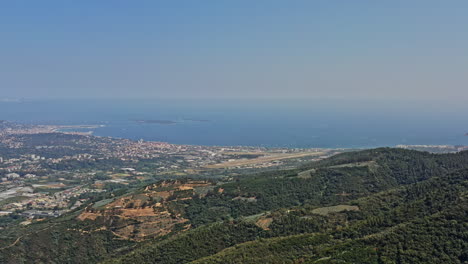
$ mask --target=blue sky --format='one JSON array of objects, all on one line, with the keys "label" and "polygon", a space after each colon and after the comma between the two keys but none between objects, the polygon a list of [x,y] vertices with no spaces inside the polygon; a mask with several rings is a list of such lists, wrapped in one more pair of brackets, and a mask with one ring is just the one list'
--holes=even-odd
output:
[{"label": "blue sky", "polygon": [[468,99],[468,1],[357,1],[320,0],[314,1],[237,0],[163,1],[94,1],[88,0],[26,1],[16,0],[0,2],[0,97],[47,98],[197,98],[318,98],[356,100],[437,100],[462,102]]}]

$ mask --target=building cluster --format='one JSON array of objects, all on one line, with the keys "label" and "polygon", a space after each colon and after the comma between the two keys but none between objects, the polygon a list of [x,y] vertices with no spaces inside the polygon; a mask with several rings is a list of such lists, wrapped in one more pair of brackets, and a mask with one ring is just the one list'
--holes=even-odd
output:
[{"label": "building cluster", "polygon": [[[24,197],[21,201],[9,203],[1,207],[1,213],[6,214],[16,212],[20,212],[23,216],[32,217],[39,217],[58,216],[62,214],[75,209],[82,205],[87,199],[78,199],[82,193],[99,192],[105,192],[105,190],[99,189],[92,189],[81,186],[78,186],[51,194],[40,192],[34,192],[33,187],[14,188],[15,193],[10,196],[14,197],[14,195]],[[2,194],[0,193],[0,199]]]}]

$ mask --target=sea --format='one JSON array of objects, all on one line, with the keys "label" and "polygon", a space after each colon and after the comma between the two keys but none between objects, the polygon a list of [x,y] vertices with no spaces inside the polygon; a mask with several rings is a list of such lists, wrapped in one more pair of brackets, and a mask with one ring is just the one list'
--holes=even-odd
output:
[{"label": "sea", "polygon": [[184,99],[82,99],[68,100],[27,100],[0,102],[0,119],[22,123],[64,125],[99,125],[94,129],[82,129],[81,132],[92,131],[94,135],[139,140],[167,142],[175,144],[218,146],[251,146],[301,148],[364,148],[403,145],[468,145],[468,117],[468,108],[463,105],[440,104],[436,102],[392,101],[357,101],[317,99],[289,100],[268,100]]}]

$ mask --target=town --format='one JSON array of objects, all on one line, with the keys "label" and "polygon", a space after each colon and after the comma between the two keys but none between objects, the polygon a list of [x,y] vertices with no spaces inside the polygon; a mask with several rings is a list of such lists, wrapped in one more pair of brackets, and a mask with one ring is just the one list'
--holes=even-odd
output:
[{"label": "town", "polygon": [[[73,126],[67,126],[67,132],[60,132],[60,126],[20,124],[3,121],[0,124],[0,217],[21,217],[21,224],[28,224],[33,219],[40,219],[46,217],[55,217],[78,208],[94,197],[119,188],[127,189],[169,178],[207,178],[228,179],[232,175],[248,172],[256,172],[264,170],[293,167],[299,164],[322,159],[343,151],[343,149],[293,149],[283,148],[177,145],[163,142],[133,141],[133,140],[94,136],[88,133],[73,132]],[[93,126],[76,126],[80,128]]]}]

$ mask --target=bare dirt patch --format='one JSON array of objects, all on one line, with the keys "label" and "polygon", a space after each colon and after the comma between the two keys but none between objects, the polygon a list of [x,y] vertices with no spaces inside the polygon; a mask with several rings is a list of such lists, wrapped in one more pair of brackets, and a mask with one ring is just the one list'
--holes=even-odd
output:
[{"label": "bare dirt patch", "polygon": [[262,218],[258,219],[256,223],[255,223],[256,225],[264,230],[270,230],[269,227],[272,222],[273,222],[273,218],[269,217],[267,218]]},{"label": "bare dirt patch", "polygon": [[[142,192],[126,196],[120,197],[99,207],[88,206],[76,219],[83,221],[86,220],[98,221],[98,226],[112,231],[119,238],[140,241],[150,237],[156,237],[165,235],[173,231],[176,225],[185,223],[189,220],[183,218],[180,210],[175,202],[179,200],[185,200],[190,199],[197,194],[198,189],[204,189],[215,186],[207,181],[164,181],[160,183],[147,186]],[[191,228],[188,224],[186,229]]]}]

